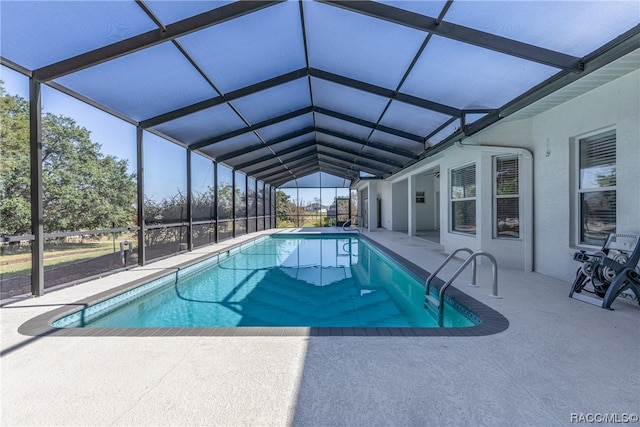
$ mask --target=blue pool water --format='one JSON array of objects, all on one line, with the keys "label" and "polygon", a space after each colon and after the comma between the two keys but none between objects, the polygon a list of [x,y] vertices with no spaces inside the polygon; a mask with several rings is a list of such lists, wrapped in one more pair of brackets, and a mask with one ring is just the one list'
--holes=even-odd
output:
[{"label": "blue pool water", "polygon": [[[195,266],[175,273],[116,298],[102,303],[100,307],[89,308],[55,322],[53,327],[218,327],[249,326],[368,327],[437,327],[437,316],[424,308],[424,286],[406,271],[381,252],[355,236],[335,235],[280,236],[274,235],[253,244],[244,246],[230,254],[204,262],[205,267]],[[469,318],[448,305],[445,309],[444,327],[464,327],[475,325]]]}]

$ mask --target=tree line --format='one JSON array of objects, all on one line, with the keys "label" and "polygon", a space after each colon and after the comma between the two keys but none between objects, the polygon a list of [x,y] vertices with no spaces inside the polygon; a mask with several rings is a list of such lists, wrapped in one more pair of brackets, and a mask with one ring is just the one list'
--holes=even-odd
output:
[{"label": "tree line", "polygon": [[[129,172],[129,160],[102,153],[102,145],[91,140],[91,133],[72,118],[45,112],[42,117],[42,145],[43,213],[44,231],[48,233],[133,227],[137,225],[137,195],[136,174]],[[29,102],[20,96],[8,94],[0,81],[0,235],[19,235],[31,233],[31,187],[29,113]],[[233,197],[239,200],[243,192],[239,189],[233,189],[231,183],[220,183],[216,201],[214,188],[210,186],[203,192],[192,196],[192,215],[195,220],[213,219],[215,203],[220,220],[233,219]],[[186,222],[187,196],[178,190],[176,194],[157,200],[144,197],[145,224],[153,225]],[[276,215],[280,224],[302,226],[307,214],[301,200],[295,204],[285,192],[276,191]],[[236,213],[241,216],[256,211],[255,191],[249,191],[248,206],[236,205]],[[265,211],[269,212],[270,207],[265,205]]]},{"label": "tree line", "polygon": [[[45,112],[42,118],[42,131],[43,219],[45,232],[75,231],[130,227],[137,226],[137,197],[136,174],[128,172],[130,161],[103,154],[101,144],[92,141],[90,131],[80,125],[72,118]],[[0,173],[0,235],[19,235],[31,233],[29,103],[19,96],[8,94],[0,82],[0,136],[1,140]],[[178,190],[174,195],[167,196],[160,200],[144,197],[145,224],[162,224],[186,222],[187,196]],[[217,203],[219,219],[231,219],[234,193],[231,183],[220,183],[216,202],[213,186],[192,196],[192,212],[195,220],[213,219],[213,204]],[[250,197],[248,209],[253,209],[255,204]],[[237,188],[234,195],[239,198],[241,191]]]},{"label": "tree line", "polygon": [[[84,230],[130,226],[135,219],[136,175],[128,172],[128,161],[101,153],[101,145],[91,140],[89,130],[78,125],[74,119],[50,113],[44,113],[42,117],[42,141],[43,219],[45,232]],[[7,235],[27,234],[31,232],[30,183],[29,102],[20,97],[8,94],[0,84],[0,138],[2,142],[0,164],[0,233]]]},{"label": "tree line", "polygon": [[[357,213],[357,206],[354,193],[347,197],[335,197],[329,206],[327,212],[322,213],[311,207],[319,205],[319,199],[314,199],[314,203],[307,203],[302,199],[292,200],[290,195],[281,190],[276,190],[276,211],[277,225],[280,227],[297,227],[312,226],[316,227],[337,226]],[[351,203],[351,214],[349,211],[349,198]],[[328,214],[328,210],[332,212],[332,216]]]}]

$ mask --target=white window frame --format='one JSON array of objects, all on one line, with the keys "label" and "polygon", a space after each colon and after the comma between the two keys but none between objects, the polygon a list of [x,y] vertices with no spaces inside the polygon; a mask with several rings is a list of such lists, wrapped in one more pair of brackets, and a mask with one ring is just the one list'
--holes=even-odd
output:
[{"label": "white window frame", "polygon": [[[458,167],[450,169],[449,176],[449,225],[449,229],[451,233],[456,233],[473,236],[477,235],[477,197],[478,187],[477,166],[475,162]],[[466,202],[468,201],[472,201],[476,202],[476,210],[474,213],[474,217],[476,224],[476,229],[473,231],[467,231],[455,229],[455,221],[453,217],[454,210],[453,205],[458,202]],[[453,198],[453,177],[454,173],[471,167],[474,167],[474,181],[475,191],[473,197],[467,197]]]},{"label": "white window frame", "polygon": [[[493,238],[498,239],[517,240],[521,239],[522,233],[522,216],[521,193],[521,176],[520,157],[516,154],[510,154],[508,155],[494,156],[492,169],[493,171]],[[518,236],[502,236],[498,235],[498,199],[516,199],[518,208]],[[498,187],[499,183],[498,176],[498,160],[517,160],[518,186],[517,193],[500,195],[498,193]]]},{"label": "white window frame", "polygon": [[[593,243],[583,240],[584,233],[583,222],[583,213],[582,194],[610,191],[615,191],[617,196],[617,171],[616,169],[616,185],[603,187],[587,187],[583,188],[581,184],[581,154],[582,144],[591,140],[604,137],[611,133],[615,139],[616,162],[615,164],[617,169],[617,151],[618,146],[617,141],[617,134],[615,128],[610,128],[589,133],[575,138],[575,142],[574,185],[574,206],[575,206],[573,219],[575,226],[575,245],[581,247],[599,248],[602,247],[602,243]],[[617,227],[617,209],[615,214]]]}]

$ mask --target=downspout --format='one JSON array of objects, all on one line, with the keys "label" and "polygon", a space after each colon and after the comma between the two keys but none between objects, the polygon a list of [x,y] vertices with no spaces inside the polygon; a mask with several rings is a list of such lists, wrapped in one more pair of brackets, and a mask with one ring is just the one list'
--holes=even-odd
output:
[{"label": "downspout", "polygon": [[522,186],[524,204],[523,215],[523,225],[524,257],[524,271],[529,272],[533,271],[534,261],[533,211],[533,188],[534,184],[533,177],[533,154],[528,149],[517,147],[491,145],[477,144],[464,144],[460,141],[455,141],[454,146],[459,149],[475,149],[479,151],[487,152],[505,153],[518,155],[522,159],[524,168],[520,168],[521,175],[524,175],[525,180],[529,185]]}]

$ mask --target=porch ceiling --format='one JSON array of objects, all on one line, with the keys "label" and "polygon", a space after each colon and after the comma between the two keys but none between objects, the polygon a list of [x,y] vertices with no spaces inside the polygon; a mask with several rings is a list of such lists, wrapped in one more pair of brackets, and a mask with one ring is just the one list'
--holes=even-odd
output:
[{"label": "porch ceiling", "polygon": [[461,137],[468,136],[582,77],[595,69],[640,47],[640,3],[636,1],[523,1],[513,2],[442,0],[423,2],[393,1],[191,1],[128,0],[100,2],[36,1],[2,1],[1,28],[1,63],[117,115],[138,126],[275,186],[319,171],[354,181],[362,173],[385,178]]}]

